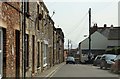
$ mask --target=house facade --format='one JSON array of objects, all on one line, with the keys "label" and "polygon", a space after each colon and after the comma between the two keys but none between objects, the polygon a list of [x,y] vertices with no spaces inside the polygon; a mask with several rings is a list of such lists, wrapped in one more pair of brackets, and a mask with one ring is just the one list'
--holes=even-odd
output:
[{"label": "house facade", "polygon": [[118,27],[113,27],[115,28],[110,28],[109,34],[108,37],[108,45],[106,51],[106,52],[111,53],[120,54],[120,35],[119,37],[120,32],[120,28]]},{"label": "house facade", "polygon": [[[95,32],[91,35],[91,53],[96,54],[100,54],[104,53],[107,47],[108,42],[107,38],[98,32],[97,31]],[[81,50],[82,53],[87,54],[89,51],[89,38],[85,39],[84,41],[82,41],[80,45],[81,45],[81,48],[82,52]]]},{"label": "house facade", "polygon": [[56,38],[57,44],[56,43],[57,52],[56,50],[57,56],[57,63],[60,63],[64,61],[64,34],[61,28],[56,28],[56,32],[57,38],[56,36],[57,40]]},{"label": "house facade", "polygon": [[[49,14],[49,12],[44,2],[39,2],[0,2],[0,45],[0,77],[34,77],[38,72],[42,72],[41,73],[46,70],[57,64],[62,63],[63,59],[64,41],[64,35],[62,31],[62,29],[59,31],[57,31],[54,25],[54,21],[51,18]],[[61,46],[58,49],[57,45]],[[60,62],[56,62],[58,61],[58,57]]]},{"label": "house facade", "polygon": [[[0,45],[1,43],[0,47],[1,46],[0,50],[1,48],[0,52],[1,50],[0,55],[0,76],[3,77],[16,76],[14,75],[18,74],[18,70],[19,72],[18,68],[20,68],[20,58],[19,59],[20,53],[21,51],[19,47],[20,47],[20,37],[21,39],[20,34],[20,13],[14,9],[16,8],[18,10],[20,10],[20,3],[15,3],[11,2],[7,3],[2,3],[1,1],[0,6],[0,11],[1,9],[0,14],[0,40],[1,38],[0,43],[1,41]],[[19,66],[15,66],[18,65],[19,65]],[[10,6],[11,5],[13,6]],[[14,5],[14,8],[13,7]],[[17,61],[19,62],[16,62]]]},{"label": "house facade", "polygon": [[120,0],[118,3],[118,25],[120,28]]},{"label": "house facade", "polygon": [[[119,54],[120,52],[120,43],[119,45],[120,39],[119,37],[120,29],[119,27],[113,27],[113,25],[110,26],[112,27],[107,27],[106,23],[104,26],[105,27],[95,27],[96,30],[93,32],[92,31],[91,38],[91,53],[95,55],[95,56],[99,54],[103,54],[107,53],[114,54]],[[89,38],[86,38],[86,39],[79,43],[79,51],[81,55],[80,57],[85,59],[85,58],[87,55],[89,51]]]}]

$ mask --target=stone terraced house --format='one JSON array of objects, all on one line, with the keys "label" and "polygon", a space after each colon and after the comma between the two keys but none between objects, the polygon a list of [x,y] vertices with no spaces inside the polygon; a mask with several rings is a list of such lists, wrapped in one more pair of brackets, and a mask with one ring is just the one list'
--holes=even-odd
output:
[{"label": "stone terraced house", "polygon": [[63,57],[64,43],[64,34],[60,28],[55,28],[54,23],[49,14],[49,12],[46,6],[43,1],[39,1],[41,2],[0,2],[0,77],[33,77],[39,72],[41,73],[46,70],[57,64],[62,63],[63,61],[64,55]]}]

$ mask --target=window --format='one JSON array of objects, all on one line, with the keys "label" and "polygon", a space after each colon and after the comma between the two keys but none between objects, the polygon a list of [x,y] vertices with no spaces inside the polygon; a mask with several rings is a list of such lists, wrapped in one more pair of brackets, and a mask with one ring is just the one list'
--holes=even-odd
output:
[{"label": "window", "polygon": [[16,53],[16,77],[19,77],[20,75],[20,31],[16,30],[15,31],[15,41]]},{"label": "window", "polygon": [[26,34],[26,67],[29,67],[29,36],[30,35]]},{"label": "window", "polygon": [[35,37],[36,36],[32,35],[32,73],[36,72],[35,71]]},{"label": "window", "polygon": [[43,66],[46,66],[47,64],[47,44],[44,44],[43,50],[44,48],[43,59]]},{"label": "window", "polygon": [[40,66],[40,43],[38,41],[37,45],[38,49],[38,54],[37,57],[38,55],[37,59],[38,57],[37,62],[37,68],[41,67]]},{"label": "window", "polygon": [[[39,20],[37,19],[37,30],[40,30],[40,28],[39,28]],[[39,16],[39,5],[37,4],[37,14]],[[38,17],[37,17],[38,18]]]},{"label": "window", "polygon": [[25,0],[25,4],[26,14],[28,18],[30,16],[29,11],[29,0]]}]

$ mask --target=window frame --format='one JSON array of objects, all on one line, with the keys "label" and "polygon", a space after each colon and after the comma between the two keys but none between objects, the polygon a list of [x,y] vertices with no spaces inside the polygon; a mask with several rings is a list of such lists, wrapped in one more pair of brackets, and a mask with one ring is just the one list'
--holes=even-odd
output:
[{"label": "window frame", "polygon": [[43,54],[43,67],[47,66],[47,46],[49,45],[45,44],[43,46],[44,51]]},{"label": "window frame", "polygon": [[24,35],[26,36],[26,51],[25,49],[26,53],[26,69],[30,68],[29,67],[29,34]]},{"label": "window frame", "polygon": [[37,60],[37,68],[41,67],[40,57],[41,59],[40,54],[40,42],[37,42],[38,51],[37,52],[37,57],[38,55]]}]

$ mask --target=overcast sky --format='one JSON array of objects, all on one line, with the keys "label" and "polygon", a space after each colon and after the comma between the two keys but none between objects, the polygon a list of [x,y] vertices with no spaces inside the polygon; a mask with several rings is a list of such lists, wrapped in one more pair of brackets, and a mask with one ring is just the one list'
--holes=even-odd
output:
[{"label": "overcast sky", "polygon": [[55,11],[55,13],[53,17],[51,18],[53,19],[55,23],[55,27],[59,27],[58,26],[63,30],[65,37],[65,48],[67,48],[67,42],[69,38],[71,40],[73,45],[72,44],[73,48],[79,47],[78,46],[79,42],[83,41],[86,37],[83,36],[85,35],[89,36],[88,26],[89,28],[88,23],[89,23],[88,20],[88,12],[89,8],[91,8],[92,14],[92,26],[95,23],[97,23],[99,27],[101,27],[105,24],[107,24],[109,27],[112,23],[114,26],[118,26],[118,1],[120,0],[44,0],[45,3],[49,11],[50,16],[52,16],[52,12]]}]

